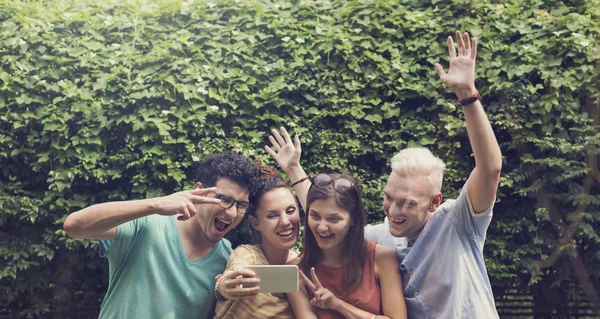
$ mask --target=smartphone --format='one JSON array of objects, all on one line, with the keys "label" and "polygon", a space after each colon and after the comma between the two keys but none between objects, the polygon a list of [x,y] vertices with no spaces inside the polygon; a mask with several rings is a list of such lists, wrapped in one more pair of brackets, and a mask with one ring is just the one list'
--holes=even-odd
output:
[{"label": "smartphone", "polygon": [[260,293],[289,293],[298,291],[299,287],[299,268],[295,265],[255,265],[253,266],[246,266],[245,268],[252,270],[260,280]]}]

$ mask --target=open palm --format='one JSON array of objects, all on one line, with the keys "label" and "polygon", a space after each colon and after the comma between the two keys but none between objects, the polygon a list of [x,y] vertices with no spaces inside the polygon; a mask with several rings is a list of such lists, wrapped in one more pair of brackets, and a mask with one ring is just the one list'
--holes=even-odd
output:
[{"label": "open palm", "polygon": [[452,37],[448,36],[448,49],[450,60],[450,66],[447,74],[439,63],[435,64],[436,70],[442,82],[452,89],[460,99],[468,97],[474,94],[476,90],[474,82],[475,80],[475,63],[477,52],[477,38],[470,39],[468,32],[461,35],[460,31],[456,31],[456,35],[458,44],[458,56],[457,54]]},{"label": "open palm", "polygon": [[301,148],[299,137],[296,135],[293,142],[289,134],[285,128],[281,127],[282,136],[274,128],[271,132],[272,134],[269,139],[275,151],[268,146],[265,146],[266,151],[276,160],[278,164],[285,172],[289,172],[294,167],[300,166]]}]

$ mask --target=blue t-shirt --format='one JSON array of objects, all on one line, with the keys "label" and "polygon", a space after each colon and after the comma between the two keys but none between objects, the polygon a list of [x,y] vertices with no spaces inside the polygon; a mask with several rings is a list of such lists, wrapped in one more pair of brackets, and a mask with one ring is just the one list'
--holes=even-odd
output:
[{"label": "blue t-shirt", "polygon": [[99,318],[132,318],[183,319],[188,318],[198,319],[213,318],[215,299],[213,291],[215,282],[215,276],[224,270],[231,252],[231,244],[226,239],[220,240],[206,256],[193,262],[189,260],[184,251],[174,217],[170,216],[150,215],[118,226],[115,240],[100,240],[100,255],[109,259],[109,286],[102,304]]},{"label": "blue t-shirt", "polygon": [[403,289],[407,308],[408,318],[438,318],[442,319],[453,318],[498,318],[493,295],[484,260],[483,250],[487,229],[492,218],[492,207],[479,214],[474,213],[465,184],[458,198],[447,201],[437,209],[425,225],[412,247],[408,246],[408,241],[403,238],[394,238],[389,231],[389,222],[386,217],[384,224],[365,227],[365,238],[395,249],[401,269]]}]

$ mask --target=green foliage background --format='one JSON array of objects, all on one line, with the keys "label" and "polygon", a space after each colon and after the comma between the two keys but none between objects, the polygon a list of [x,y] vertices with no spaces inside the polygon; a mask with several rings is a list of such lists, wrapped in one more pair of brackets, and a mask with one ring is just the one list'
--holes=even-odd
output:
[{"label": "green foliage background", "polygon": [[[68,213],[97,202],[152,197],[191,187],[191,172],[201,157],[231,148],[270,163],[263,149],[270,129],[284,125],[303,139],[303,165],[309,172],[347,170],[362,183],[370,221],[382,220],[381,197],[391,155],[403,147],[417,145],[429,147],[449,165],[443,191],[446,198],[455,197],[474,165],[463,119],[452,93],[438,79],[432,63],[447,65],[446,37],[457,29],[467,30],[480,39],[476,83],[504,154],[504,167],[494,220],[489,230],[485,253],[489,274],[498,299],[507,287],[533,291],[539,317],[565,317],[567,298],[581,293],[577,287],[583,280],[600,288],[600,211],[598,160],[600,105],[600,8],[598,1],[425,1],[345,0],[267,1],[263,0],[175,1],[73,1],[0,1],[0,315],[11,317],[95,318],[107,285],[106,261],[96,255],[94,242],[69,239],[61,227]],[[236,245],[249,239],[242,228],[228,236]],[[588,277],[579,276],[577,260],[583,264]]]}]

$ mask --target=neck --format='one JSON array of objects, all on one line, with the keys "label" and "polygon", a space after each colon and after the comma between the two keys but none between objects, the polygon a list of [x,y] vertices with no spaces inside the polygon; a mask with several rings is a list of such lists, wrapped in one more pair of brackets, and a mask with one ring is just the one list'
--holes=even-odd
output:
[{"label": "neck", "polygon": [[338,245],[336,246],[331,248],[327,250],[322,250],[322,254],[321,263],[322,263],[328,266],[336,267],[338,266],[342,266],[345,260],[344,256],[342,256],[342,245]]},{"label": "neck", "polygon": [[280,248],[273,245],[267,242],[263,242],[261,245],[261,248],[269,264],[276,265],[284,265],[287,263],[290,249]]},{"label": "neck", "polygon": [[176,220],[181,238],[184,243],[190,247],[192,247],[196,250],[208,249],[212,249],[216,243],[208,240],[202,229],[198,223],[195,218],[191,218],[185,221],[180,221]]}]

